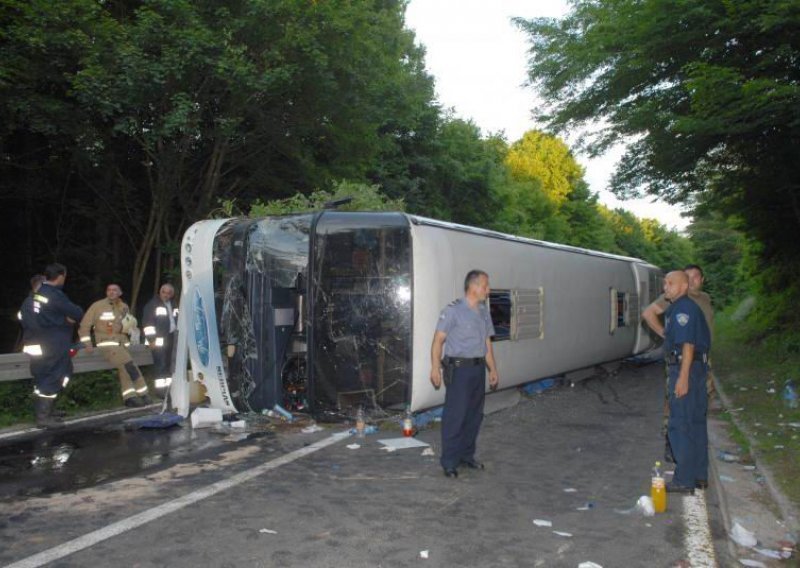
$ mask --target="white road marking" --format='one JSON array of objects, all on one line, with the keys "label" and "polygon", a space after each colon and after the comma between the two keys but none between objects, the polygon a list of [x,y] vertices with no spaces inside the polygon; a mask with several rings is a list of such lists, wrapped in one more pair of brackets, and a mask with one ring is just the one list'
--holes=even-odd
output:
[{"label": "white road marking", "polygon": [[270,461],[198,490],[122,520],[6,566],[6,568],[35,568],[57,560],[138,527],[246,482],[276,468],[285,465],[349,437],[349,432],[335,434]]},{"label": "white road marking", "polygon": [[696,490],[694,496],[688,495],[683,496],[683,517],[686,530],[684,544],[687,557],[692,568],[717,568],[718,564],[716,558],[708,520],[705,490]]}]

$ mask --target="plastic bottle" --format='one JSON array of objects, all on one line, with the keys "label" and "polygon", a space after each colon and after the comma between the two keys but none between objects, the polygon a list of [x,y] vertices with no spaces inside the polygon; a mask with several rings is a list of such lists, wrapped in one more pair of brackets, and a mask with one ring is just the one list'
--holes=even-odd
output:
[{"label": "plastic bottle", "polygon": [[656,460],[651,481],[651,497],[654,509],[656,513],[662,513],[666,511],[667,504],[666,487],[664,478],[661,471],[661,462]]},{"label": "plastic bottle", "polygon": [[411,411],[409,406],[407,406],[405,412],[402,424],[402,428],[403,436],[408,437],[412,437],[414,433],[414,424],[413,415]]},{"label": "plastic bottle", "polygon": [[798,394],[797,387],[792,379],[786,381],[783,393],[784,404],[789,408],[794,409],[798,408],[799,405],[798,400]]},{"label": "plastic bottle", "polygon": [[363,408],[359,407],[356,417],[356,434],[358,438],[364,438],[365,434],[366,425],[365,420],[365,416]]}]

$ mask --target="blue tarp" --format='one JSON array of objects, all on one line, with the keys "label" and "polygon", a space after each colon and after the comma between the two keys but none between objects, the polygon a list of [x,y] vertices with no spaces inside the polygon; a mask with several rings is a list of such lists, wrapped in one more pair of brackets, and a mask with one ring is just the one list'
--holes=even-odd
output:
[{"label": "blue tarp", "polygon": [[525,384],[519,387],[522,392],[527,395],[531,395],[540,393],[550,389],[557,385],[557,378],[547,378]]},{"label": "blue tarp", "polygon": [[124,427],[130,430],[141,429],[165,429],[176,425],[183,421],[183,416],[172,413],[163,413],[165,414],[149,415],[128,419],[124,421]]}]

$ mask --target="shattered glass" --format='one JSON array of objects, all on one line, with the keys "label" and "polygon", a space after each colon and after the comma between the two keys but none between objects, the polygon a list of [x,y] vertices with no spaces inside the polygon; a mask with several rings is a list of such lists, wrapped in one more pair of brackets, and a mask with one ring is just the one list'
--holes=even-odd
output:
[{"label": "shattered glass", "polygon": [[352,415],[354,407],[362,406],[368,409],[402,407],[408,399],[411,371],[411,242],[407,218],[399,214],[357,214],[337,213],[322,215],[316,225],[311,290],[311,320],[313,333],[310,356],[312,396],[316,413]]},{"label": "shattered glass", "polygon": [[[283,334],[287,336],[286,321],[276,322],[276,315],[284,315],[292,306],[281,305],[278,309],[273,304],[282,291],[285,305],[289,290],[302,288],[306,278],[308,261],[309,237],[312,215],[305,214],[256,220],[235,219],[221,228],[215,239],[215,288],[219,318],[220,341],[226,364],[226,373],[235,406],[242,411],[259,411],[271,403],[284,401],[274,399],[282,390],[281,377],[274,375],[283,368],[274,364],[277,358],[285,355],[286,345],[282,338],[274,339],[278,324],[282,324]],[[276,344],[283,349],[280,354],[274,353]],[[296,312],[290,323],[296,323],[298,316]]]}]

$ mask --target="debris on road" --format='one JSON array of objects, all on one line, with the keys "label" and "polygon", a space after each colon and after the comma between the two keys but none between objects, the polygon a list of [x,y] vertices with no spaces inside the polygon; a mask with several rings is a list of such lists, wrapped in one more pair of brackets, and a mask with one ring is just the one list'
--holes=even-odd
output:
[{"label": "debris on road", "polygon": [[312,424],[312,425],[305,427],[301,429],[301,432],[307,434],[313,433],[320,432],[324,430],[323,428],[316,424]]},{"label": "debris on road", "polygon": [[595,507],[593,502],[586,502],[585,504],[581,506],[576,508],[577,511],[587,511]]},{"label": "debris on road", "polygon": [[548,520],[540,519],[533,519],[533,524],[539,527],[552,527],[552,522]]},{"label": "debris on road", "polygon": [[730,535],[732,540],[741,546],[748,548],[753,547],[757,545],[757,540],[754,533],[745,528],[737,521],[734,524],[731,530]]},{"label": "debris on road", "polygon": [[578,491],[574,488],[565,488],[564,490],[563,488],[563,492],[568,493],[574,493]]},{"label": "debris on road", "polygon": [[572,533],[560,531],[553,531],[553,533],[559,536],[567,538],[571,538],[573,535]]},{"label": "debris on road", "polygon": [[429,557],[429,550],[423,550],[421,551],[420,552],[420,558],[424,559],[428,559]]},{"label": "debris on road", "polygon": [[233,421],[229,423],[230,427],[232,428],[236,428],[241,429],[246,428],[246,422],[243,420],[239,420],[237,421]]},{"label": "debris on road", "polygon": [[259,530],[259,533],[268,534],[278,534],[277,531],[265,528],[263,528]]},{"label": "debris on road", "polygon": [[747,566],[753,568],[768,568],[767,565],[759,561],[755,560],[740,558],[739,561],[742,565]]},{"label": "debris on road", "polygon": [[429,448],[425,448],[421,453],[421,456],[425,456],[426,457],[431,456],[435,456],[435,453],[432,448],[428,447]]},{"label": "debris on road", "polygon": [[346,446],[348,449],[355,450],[360,448],[361,447],[360,445],[356,443],[353,443]]},{"label": "debris on road", "polygon": [[183,421],[183,417],[178,414],[167,412],[162,414],[142,416],[129,419],[123,421],[124,428],[127,430],[150,429],[165,429],[177,425]]},{"label": "debris on road", "polygon": [[388,448],[394,448],[388,451],[392,451],[400,449],[423,448],[431,446],[427,443],[412,437],[401,437],[399,438],[381,439],[377,442]]},{"label": "debris on road", "polygon": [[740,460],[740,456],[730,452],[720,449],[717,454],[717,458],[721,461],[731,463],[737,462]]},{"label": "debris on road", "polygon": [[719,475],[719,480],[725,482],[731,483],[736,481],[734,478],[726,475]]},{"label": "debris on road", "polygon": [[[375,425],[365,425],[363,430],[363,434],[366,435],[374,434],[378,432],[378,427]],[[352,428],[348,431],[350,435],[358,435],[358,432],[356,428]]]},{"label": "debris on road", "polygon": [[191,415],[191,422],[192,428],[205,428],[214,426],[222,423],[222,413],[221,409],[215,408],[196,408]]},{"label": "debris on road", "polygon": [[784,556],[782,552],[777,550],[754,547],[752,549],[759,554],[766,557],[774,559],[778,559],[789,558]]},{"label": "debris on road", "polygon": [[651,517],[655,515],[655,510],[653,502],[651,497],[644,495],[639,498],[637,502],[636,507],[643,515],[647,517]]},{"label": "debris on road", "polygon": [[594,562],[588,561],[584,562],[581,562],[578,567],[579,568],[603,568],[602,566]]}]

